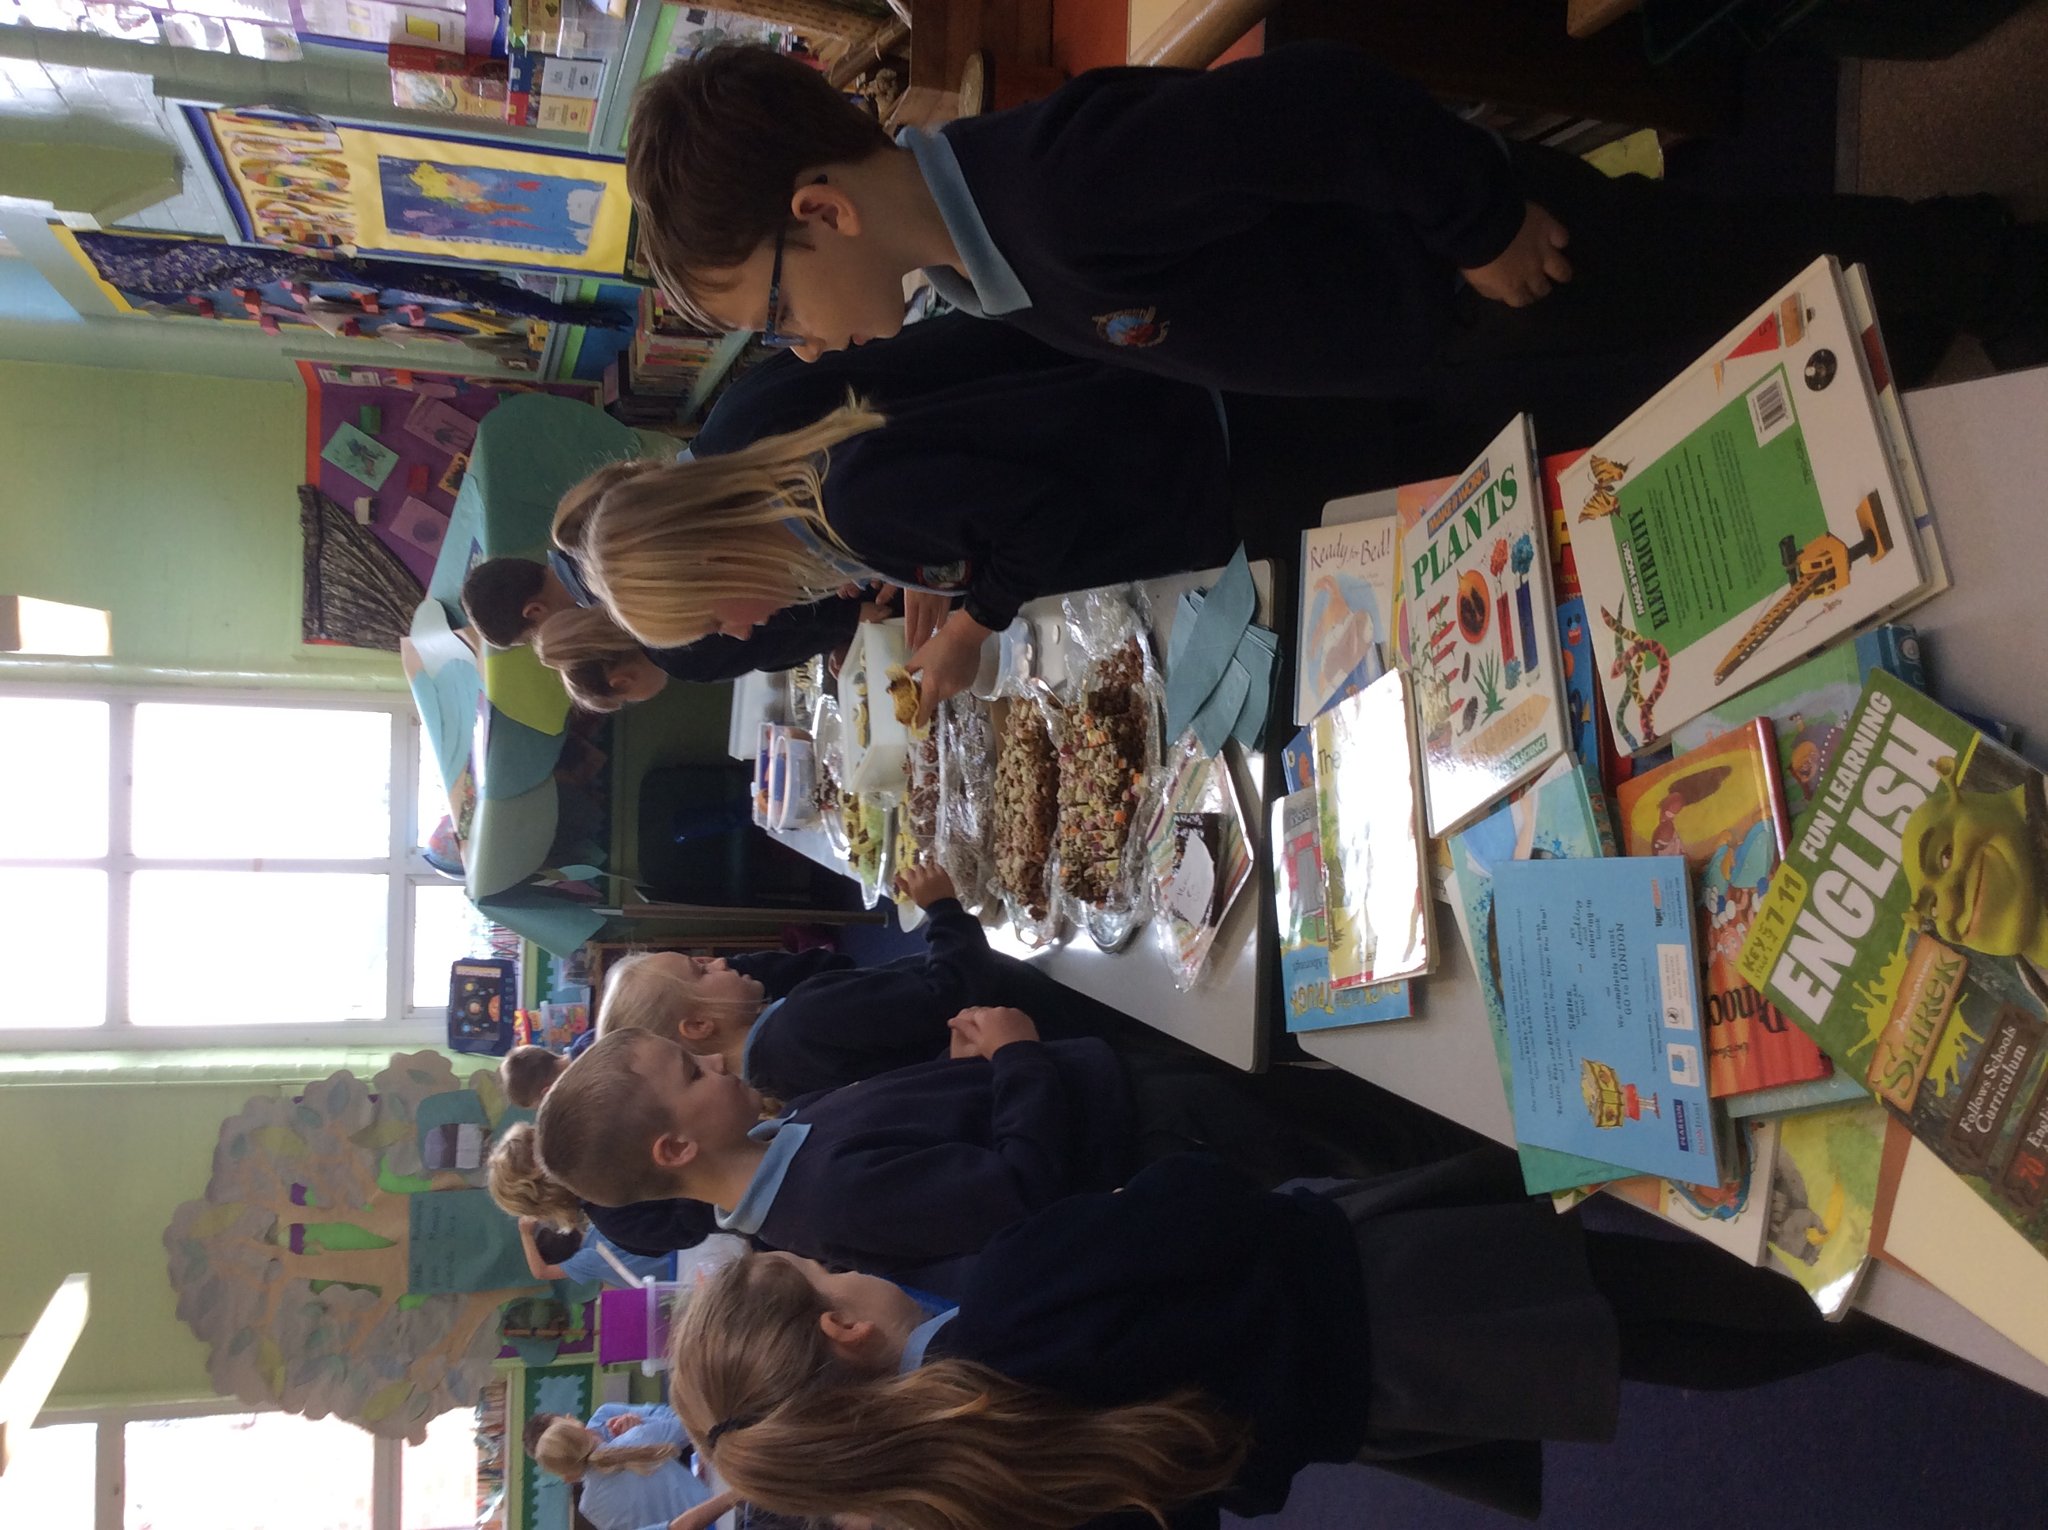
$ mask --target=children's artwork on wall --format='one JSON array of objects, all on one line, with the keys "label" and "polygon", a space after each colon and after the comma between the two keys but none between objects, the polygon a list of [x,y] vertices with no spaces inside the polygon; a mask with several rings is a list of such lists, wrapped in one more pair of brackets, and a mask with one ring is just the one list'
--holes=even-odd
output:
[{"label": "children's artwork on wall", "polygon": [[185,110],[232,204],[245,237],[269,245],[431,258],[501,266],[616,274],[624,270],[632,217],[621,163],[566,151],[383,129],[258,110],[185,106]]},{"label": "children's artwork on wall", "polygon": [[304,554],[303,641],[397,652],[423,591],[423,584],[370,527],[359,524],[349,512],[316,487],[307,484],[299,489]]},{"label": "children's artwork on wall", "polygon": [[[376,647],[395,649],[439,555],[478,422],[506,398],[540,390],[587,402],[594,392],[589,384],[531,384],[442,373],[300,362],[298,367],[308,395],[306,479],[337,504],[415,580],[402,619]],[[313,630],[314,543],[309,535],[307,546],[307,641],[333,640]]]},{"label": "children's artwork on wall", "polygon": [[533,370],[550,325],[560,323],[602,330],[629,327],[632,313],[612,303],[562,303],[491,271],[266,247],[158,234],[69,230],[52,224],[52,236],[71,253],[113,305],[122,312],[161,318],[195,318],[258,326],[269,334],[303,330],[336,338],[378,339],[407,346],[444,350],[466,362],[469,350],[481,350],[517,370]]},{"label": "children's artwork on wall", "polygon": [[209,1348],[208,1373],[220,1393],[310,1416],[340,1416],[379,1436],[421,1442],[433,1417],[478,1400],[509,1337],[531,1364],[553,1360],[552,1339],[525,1331],[523,1301],[560,1294],[524,1278],[515,1220],[487,1204],[484,1167],[429,1169],[422,1142],[440,1123],[464,1119],[487,1141],[511,1111],[489,1069],[459,1080],[443,1054],[400,1054],[367,1082],[343,1070],[291,1096],[260,1094],[222,1125],[204,1197],[180,1204],[163,1237],[179,1316]]}]

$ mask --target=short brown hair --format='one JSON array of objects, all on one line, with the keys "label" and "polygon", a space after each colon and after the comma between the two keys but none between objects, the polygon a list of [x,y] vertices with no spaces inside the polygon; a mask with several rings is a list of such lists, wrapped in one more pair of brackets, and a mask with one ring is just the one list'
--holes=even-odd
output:
[{"label": "short brown hair", "polygon": [[651,1148],[657,1138],[674,1127],[673,1113],[636,1065],[652,1048],[677,1045],[646,1032],[629,1031],[601,1038],[564,1072],[542,1100],[537,1119],[539,1155],[547,1173],[582,1199],[600,1206],[618,1206],[675,1196],[674,1186],[654,1165]]},{"label": "short brown hair", "polygon": [[537,1106],[564,1065],[564,1060],[547,1048],[535,1045],[522,1045],[514,1048],[501,1061],[498,1072],[502,1091],[513,1105],[530,1109]]},{"label": "short brown hair", "polygon": [[669,66],[639,89],[630,121],[626,161],[628,190],[641,219],[642,247],[662,286],[700,321],[708,292],[702,274],[736,267],[791,222],[789,204],[800,174],[819,165],[857,162],[893,147],[884,129],[812,68],[758,44],[725,44]]},{"label": "short brown hair", "polygon": [[464,577],[460,593],[461,605],[472,623],[490,644],[500,647],[511,647],[525,641],[532,624],[523,608],[542,593],[545,570],[542,564],[526,558],[500,557],[477,562]]}]

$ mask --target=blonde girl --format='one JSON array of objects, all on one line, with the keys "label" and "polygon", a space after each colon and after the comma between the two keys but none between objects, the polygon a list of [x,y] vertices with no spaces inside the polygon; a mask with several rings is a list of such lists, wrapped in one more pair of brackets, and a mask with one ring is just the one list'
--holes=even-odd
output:
[{"label": "blonde girl", "polygon": [[599,1530],[634,1530],[665,1525],[671,1530],[703,1530],[739,1500],[730,1492],[714,1495],[683,1463],[687,1446],[677,1416],[665,1405],[602,1405],[587,1424],[557,1415],[532,1444],[536,1464],[567,1482],[582,1485],[576,1509]]},{"label": "blonde girl", "polygon": [[567,1187],[550,1177],[539,1162],[536,1131],[530,1122],[517,1122],[504,1130],[488,1156],[487,1181],[491,1197],[500,1208],[515,1218],[532,1217],[543,1225],[568,1230],[581,1230],[587,1221],[582,1204]]},{"label": "blonde girl", "polygon": [[[555,524],[555,543],[576,559],[591,590],[626,630],[654,649],[684,645],[714,632],[743,637],[775,611],[854,585],[879,582],[902,590],[912,669],[921,673],[927,708],[973,682],[984,641],[1032,598],[1219,565],[1237,546],[1222,428],[1214,400],[1201,388],[1089,362],[1061,361],[1027,370],[985,372],[887,393],[886,411],[849,392],[835,408],[807,398],[808,415],[757,399],[762,415],[809,422],[726,451],[681,461],[610,464],[565,496]],[[878,350],[872,381],[887,386]]]},{"label": "blonde girl", "polygon": [[673,1338],[671,1400],[702,1456],[748,1500],[785,1514],[862,1514],[897,1530],[1064,1530],[1122,1515],[1176,1525],[1279,1510],[1298,1470],[1313,1462],[1379,1464],[1525,1517],[1540,1507],[1541,1441],[1611,1439],[1623,1377],[1689,1387],[1743,1387],[1812,1369],[1870,1348],[1878,1326],[1829,1325],[1796,1285],[1703,1244],[1592,1231],[1523,1194],[1514,1156],[1491,1147],[1368,1181],[1320,1181],[1269,1194],[1216,1158],[1188,1154],[1155,1162],[1118,1192],[1068,1196],[996,1236],[964,1279],[958,1307],[934,1312],[889,1283],[780,1253],[750,1254],[717,1274],[692,1302]]}]

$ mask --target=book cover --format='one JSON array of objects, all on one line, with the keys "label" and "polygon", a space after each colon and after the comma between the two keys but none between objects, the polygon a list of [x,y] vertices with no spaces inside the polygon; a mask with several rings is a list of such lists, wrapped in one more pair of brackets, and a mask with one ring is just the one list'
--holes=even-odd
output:
[{"label": "book cover", "polygon": [[1778,1153],[1778,1125],[1775,1121],[1752,1120],[1727,1134],[1728,1155],[1722,1184],[1701,1187],[1659,1178],[1638,1177],[1605,1185],[1606,1192],[1637,1205],[1754,1265],[1766,1262],[1772,1203],[1772,1184]]},{"label": "book cover", "polygon": [[1344,687],[1360,674],[1356,689],[1372,681],[1385,656],[1381,646],[1389,637],[1396,567],[1397,519],[1387,516],[1307,529],[1302,533],[1295,711],[1296,724],[1304,724],[1344,694]]},{"label": "book cover", "polygon": [[1421,825],[1421,786],[1407,676],[1397,669],[1318,717],[1313,724],[1315,788],[1324,867],[1332,983],[1342,989],[1426,974],[1434,966],[1425,837]]},{"label": "book cover", "polygon": [[1615,792],[1622,842],[1630,855],[1680,855],[1691,869],[1703,954],[1710,1094],[1716,1098],[1824,1077],[1832,1071],[1825,1057],[1807,1036],[1769,1005],[1735,969],[1757,905],[1780,859],[1789,832],[1771,722],[1760,718],[1723,734],[1661,766],[1620,783]]},{"label": "book cover", "polygon": [[1401,578],[1394,620],[1399,661],[1414,683],[1425,764],[1429,832],[1438,836],[1456,829],[1563,754],[1568,745],[1545,525],[1526,416],[1517,416],[1436,502],[1400,532],[1398,555]]},{"label": "book cover", "polygon": [[1715,1123],[1709,1096],[1688,874],[1682,857],[1662,856],[1507,862],[1494,869],[1494,905],[1513,1077],[1517,1140],[1598,1159],[1687,1184],[1714,1186],[1722,1182]]},{"label": "book cover", "polygon": [[1338,989],[1332,984],[1325,905],[1324,872],[1315,792],[1312,787],[1292,792],[1272,805],[1272,847],[1283,995],[1288,1031],[1297,1032],[1404,1018],[1411,1014],[1410,985],[1404,981]]},{"label": "book cover", "polygon": [[[1528,788],[1448,839],[1452,909],[1478,981],[1491,1029],[1503,1089],[1512,1107],[1514,1095],[1514,1073],[1500,981],[1498,940],[1494,922],[1494,871],[1508,860],[1591,858],[1613,853],[1613,838],[1596,781],[1585,764],[1559,764]],[[1524,1142],[1517,1149],[1527,1190],[1539,1194],[1611,1181],[1631,1172],[1615,1164]]]},{"label": "book cover", "polygon": [[1601,702],[1592,632],[1571,541],[1570,522],[1562,496],[1562,475],[1584,456],[1583,449],[1546,455],[1540,462],[1557,616],[1560,662],[1565,689],[1564,701],[1572,751],[1579,760],[1597,767],[1599,779],[1610,792],[1633,772],[1634,760],[1618,751]]},{"label": "book cover", "polygon": [[1772,1178],[1766,1262],[1800,1284],[1829,1318],[1844,1316],[1861,1280],[1870,1252],[1873,1221],[1879,1198],[1879,1171],[1887,1119],[1883,1108],[1868,1100],[1785,1117],[1778,1121],[1778,1152]]},{"label": "book cover", "polygon": [[1656,746],[1673,728],[1724,698],[1928,592],[1912,506],[1884,431],[1838,265],[1824,256],[1566,471],[1560,487],[1573,516],[1573,547],[1600,654],[1606,708],[1620,747],[1634,755]]},{"label": "book cover", "polygon": [[2041,773],[1896,677],[1873,672],[1806,817],[1755,918],[1739,969],[1992,1206],[2039,1249],[2048,1249],[2048,915],[2048,802]]}]

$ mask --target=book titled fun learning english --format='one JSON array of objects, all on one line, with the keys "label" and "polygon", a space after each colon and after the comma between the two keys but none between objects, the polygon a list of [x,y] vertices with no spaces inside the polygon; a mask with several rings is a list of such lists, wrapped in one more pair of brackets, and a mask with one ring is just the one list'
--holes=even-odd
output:
[{"label": "book titled fun learning english", "polygon": [[1413,679],[1424,761],[1429,833],[1439,837],[1463,825],[1562,755],[1569,745],[1542,500],[1527,417],[1518,415],[1428,510],[1399,533],[1395,630],[1401,666]]},{"label": "book titled fun learning english", "polygon": [[1883,357],[1874,326],[1860,323],[1850,284],[1833,258],[1822,257],[1580,459],[1560,479],[1591,622],[1606,712],[1621,748],[1632,754],[1652,749],[1679,724],[1834,641],[1924,598],[1941,583],[1915,462],[1902,438],[1903,417],[1886,407],[1870,359]]},{"label": "book titled fun learning english", "polygon": [[1891,674],[1873,672],[1806,815],[1754,918],[1739,971],[1827,1052],[1839,1069],[1857,1078],[2036,1248],[2048,1251],[2048,861],[2048,798],[2041,773]]}]

